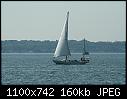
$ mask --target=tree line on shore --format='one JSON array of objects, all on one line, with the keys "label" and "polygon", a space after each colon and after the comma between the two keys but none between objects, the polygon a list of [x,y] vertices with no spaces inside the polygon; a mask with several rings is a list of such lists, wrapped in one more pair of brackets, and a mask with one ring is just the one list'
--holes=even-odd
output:
[{"label": "tree line on shore", "polygon": [[[43,41],[26,40],[3,40],[5,41],[1,41],[2,47],[2,53],[54,53],[56,46],[58,42],[58,40],[54,41],[47,40]],[[89,52],[93,52],[93,53],[95,52],[100,53],[98,52],[110,53],[114,52],[115,53],[124,53],[125,51],[125,43],[127,42],[123,41],[107,42],[100,41],[98,42],[91,42],[86,40],[86,50]],[[69,40],[69,47],[71,52],[74,53],[81,53],[83,49],[83,41]]]}]

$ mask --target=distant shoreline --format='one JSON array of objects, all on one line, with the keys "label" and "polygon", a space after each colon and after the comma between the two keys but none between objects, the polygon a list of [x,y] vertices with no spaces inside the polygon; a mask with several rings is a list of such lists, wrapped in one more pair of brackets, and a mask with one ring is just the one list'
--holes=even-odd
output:
[{"label": "distant shoreline", "polygon": [[[54,53],[57,45],[58,41],[48,41],[50,40],[41,41],[25,40],[18,41],[16,40],[7,40],[5,41],[1,41],[1,43],[2,47],[1,45],[2,51],[0,52],[5,53]],[[124,41],[108,42],[91,42],[87,40],[86,41],[86,51],[90,52],[91,53],[125,53],[126,51],[126,42]],[[83,49],[83,40],[79,41],[73,40],[69,40],[68,44],[69,46],[69,50],[70,48],[71,53],[82,53]]]}]

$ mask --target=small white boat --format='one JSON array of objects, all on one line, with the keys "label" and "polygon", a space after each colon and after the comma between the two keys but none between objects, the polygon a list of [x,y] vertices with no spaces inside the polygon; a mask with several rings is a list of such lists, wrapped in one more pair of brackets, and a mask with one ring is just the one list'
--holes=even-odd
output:
[{"label": "small white boat", "polygon": [[[68,44],[68,24],[69,12],[67,12],[65,23],[63,29],[59,40],[54,54],[53,62],[57,64],[72,65],[80,65],[84,64],[89,63],[89,57],[87,56],[86,58],[86,55],[89,55],[89,52],[86,52],[85,47],[85,38],[84,40],[84,44],[82,45],[84,45],[83,49],[83,53],[81,59],[77,60],[71,60],[70,61],[69,56],[71,56],[71,55]],[[65,56],[65,59],[59,59],[60,56]]]}]

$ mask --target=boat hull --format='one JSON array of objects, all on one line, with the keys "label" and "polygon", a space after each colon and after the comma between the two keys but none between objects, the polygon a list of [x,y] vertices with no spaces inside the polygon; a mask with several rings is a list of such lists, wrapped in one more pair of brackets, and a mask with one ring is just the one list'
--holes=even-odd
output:
[{"label": "boat hull", "polygon": [[76,60],[53,60],[53,62],[57,64],[68,65],[82,65],[90,62],[89,61],[89,60],[80,61]]}]

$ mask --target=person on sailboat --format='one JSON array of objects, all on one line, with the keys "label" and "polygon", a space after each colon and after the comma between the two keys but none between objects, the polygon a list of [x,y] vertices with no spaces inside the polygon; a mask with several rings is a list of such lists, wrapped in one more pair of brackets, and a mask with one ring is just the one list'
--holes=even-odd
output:
[{"label": "person on sailboat", "polygon": [[81,61],[85,61],[85,57],[81,57]]}]

